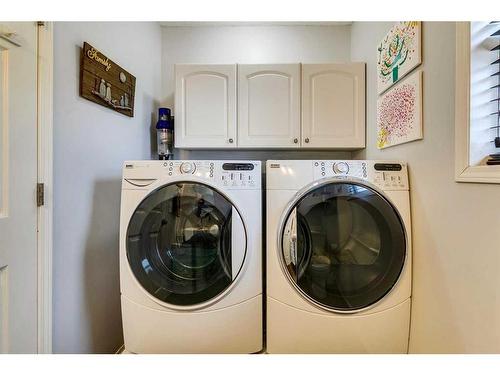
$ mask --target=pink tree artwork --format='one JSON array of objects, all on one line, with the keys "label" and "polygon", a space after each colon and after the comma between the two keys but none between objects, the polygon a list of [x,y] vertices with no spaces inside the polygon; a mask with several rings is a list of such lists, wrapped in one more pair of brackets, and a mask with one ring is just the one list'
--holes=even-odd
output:
[{"label": "pink tree artwork", "polygon": [[416,72],[395,86],[379,97],[377,104],[377,147],[381,149],[399,144],[408,142],[422,138],[422,107],[421,90],[422,72]]}]

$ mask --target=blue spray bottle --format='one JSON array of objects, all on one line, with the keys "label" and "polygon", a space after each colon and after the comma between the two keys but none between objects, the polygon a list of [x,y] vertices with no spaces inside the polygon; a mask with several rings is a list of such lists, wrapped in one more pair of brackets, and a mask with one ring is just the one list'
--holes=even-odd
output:
[{"label": "blue spray bottle", "polygon": [[158,121],[156,125],[157,133],[157,142],[158,156],[159,160],[167,160],[173,158],[173,120],[171,116],[171,110],[168,108],[159,108],[159,112]]}]

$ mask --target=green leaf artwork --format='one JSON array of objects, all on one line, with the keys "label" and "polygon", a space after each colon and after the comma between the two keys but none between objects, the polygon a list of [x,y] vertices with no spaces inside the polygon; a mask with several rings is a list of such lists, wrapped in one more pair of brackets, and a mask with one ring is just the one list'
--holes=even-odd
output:
[{"label": "green leaf artwork", "polygon": [[378,56],[377,61],[378,89],[379,94],[386,90],[421,63],[421,22],[417,21],[403,21],[396,24],[388,33],[380,43],[377,49]]}]

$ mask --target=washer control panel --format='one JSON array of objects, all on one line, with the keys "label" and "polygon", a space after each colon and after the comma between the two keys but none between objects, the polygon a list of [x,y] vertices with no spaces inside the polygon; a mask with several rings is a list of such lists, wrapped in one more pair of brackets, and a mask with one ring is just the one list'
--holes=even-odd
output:
[{"label": "washer control panel", "polygon": [[135,176],[140,179],[157,179],[165,176],[174,178],[185,177],[188,181],[190,176],[209,181],[212,183],[228,189],[261,189],[261,165],[260,161],[223,161],[201,160],[167,160],[165,161],[144,161],[128,162],[125,164],[124,177],[130,177]]},{"label": "washer control panel", "polygon": [[345,160],[312,160],[314,180],[325,178],[338,177],[354,177],[366,180],[376,185],[385,190],[404,190],[408,189],[408,179],[406,163],[386,161]]},{"label": "washer control panel", "polygon": [[326,177],[341,176],[352,176],[360,178],[368,178],[366,162],[358,161],[319,160],[313,162],[314,174],[314,178],[318,179]]}]

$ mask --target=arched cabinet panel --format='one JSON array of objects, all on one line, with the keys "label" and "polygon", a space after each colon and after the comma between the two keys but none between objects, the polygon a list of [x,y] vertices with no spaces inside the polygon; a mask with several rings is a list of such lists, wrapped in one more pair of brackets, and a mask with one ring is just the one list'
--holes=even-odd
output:
[{"label": "arched cabinet panel", "polygon": [[365,147],[365,63],[349,63],[347,64],[302,64],[302,146],[309,148],[360,148]]},{"label": "arched cabinet panel", "polygon": [[238,146],[255,148],[260,147],[287,148],[300,148],[300,64],[268,64],[264,65],[238,65]]},{"label": "arched cabinet panel", "polygon": [[237,146],[236,131],[236,65],[176,65],[175,120],[175,147],[180,148],[233,148]]}]

